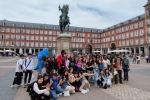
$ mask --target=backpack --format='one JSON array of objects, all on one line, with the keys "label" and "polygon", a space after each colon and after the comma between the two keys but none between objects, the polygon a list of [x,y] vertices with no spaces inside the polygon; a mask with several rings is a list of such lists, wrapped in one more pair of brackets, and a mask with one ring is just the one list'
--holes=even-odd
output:
[{"label": "backpack", "polygon": [[35,93],[33,89],[33,86],[36,81],[32,83],[27,87],[27,91],[31,97],[34,93]]},{"label": "backpack", "polygon": [[124,63],[123,61],[124,65],[128,65],[129,62],[128,59],[124,59]]}]

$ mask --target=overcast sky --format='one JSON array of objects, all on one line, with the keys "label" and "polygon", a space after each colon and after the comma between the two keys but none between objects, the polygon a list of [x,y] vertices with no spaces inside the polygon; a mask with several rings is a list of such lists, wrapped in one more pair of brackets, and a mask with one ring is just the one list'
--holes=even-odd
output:
[{"label": "overcast sky", "polygon": [[14,21],[29,22],[38,23],[53,24],[58,25],[59,21],[59,17],[61,13],[58,9],[59,4],[62,8],[63,4],[68,4],[69,6],[69,14],[71,25],[71,26],[84,27],[94,28],[103,29],[119,23],[142,14],[144,14],[144,7],[143,7],[147,2],[149,0],[0,0],[0,20],[6,19],[7,20]]}]

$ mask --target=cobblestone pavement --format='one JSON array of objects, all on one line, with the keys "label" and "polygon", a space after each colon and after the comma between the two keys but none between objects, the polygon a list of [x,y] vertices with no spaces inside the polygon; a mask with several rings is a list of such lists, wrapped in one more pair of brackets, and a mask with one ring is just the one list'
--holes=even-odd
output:
[{"label": "cobblestone pavement", "polygon": [[[123,81],[124,84],[121,84],[113,85],[113,87],[105,90],[103,89],[99,89],[95,87],[91,87],[89,93],[84,95],[80,93],[73,94],[69,97],[65,97],[61,96],[58,100],[78,100],[76,99],[85,100],[101,100],[99,99],[106,100],[150,100],[150,64],[145,63],[145,60],[143,60],[142,59],[141,64],[131,64],[130,69],[131,69],[129,73],[129,81]],[[14,58],[9,58],[7,59],[3,58],[5,59],[0,59],[0,83],[1,81],[0,87],[1,91],[0,92],[0,100],[30,100],[30,99],[27,92],[25,91],[27,90],[22,87],[21,87],[18,89],[15,88],[13,89],[10,88],[12,82],[14,77],[14,70],[16,62],[16,59]],[[34,75],[37,75],[35,72]]]}]

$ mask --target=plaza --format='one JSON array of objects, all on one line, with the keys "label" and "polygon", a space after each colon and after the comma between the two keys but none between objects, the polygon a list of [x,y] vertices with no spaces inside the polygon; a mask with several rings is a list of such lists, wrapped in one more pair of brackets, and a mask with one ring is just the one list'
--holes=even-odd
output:
[{"label": "plaza", "polygon": [[[73,94],[69,97],[64,97],[62,96],[57,99],[60,100],[74,100],[78,99],[83,100],[101,100],[99,99],[108,100],[150,100],[150,88],[149,84],[150,80],[150,68],[149,64],[145,63],[146,62],[145,59],[143,60],[141,60],[141,64],[131,64],[130,68],[129,77],[129,81],[123,81],[123,84],[119,84],[115,85],[114,84],[112,88],[104,89],[99,89],[96,87],[92,86],[89,93],[84,95],[79,92],[80,93]],[[1,91],[0,92],[0,100],[30,100],[30,98],[25,88],[21,87],[19,89],[15,88],[11,89],[10,87],[12,83],[14,76],[14,67],[16,63],[16,60],[17,59],[9,57],[11,58],[1,58],[0,61],[0,83],[1,81],[0,87]],[[34,73],[35,77],[37,73]],[[36,63],[36,59],[34,58],[35,59],[35,63]],[[36,80],[34,79],[33,79],[31,80]]]}]

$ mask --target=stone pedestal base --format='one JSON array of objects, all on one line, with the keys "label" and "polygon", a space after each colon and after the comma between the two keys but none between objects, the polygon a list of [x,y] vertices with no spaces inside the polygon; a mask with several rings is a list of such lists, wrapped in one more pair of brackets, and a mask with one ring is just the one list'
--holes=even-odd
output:
[{"label": "stone pedestal base", "polygon": [[63,49],[64,51],[65,49],[66,53],[70,54],[70,45],[71,39],[71,35],[66,33],[62,33],[64,34],[59,34],[57,38],[57,54],[60,54]]}]

